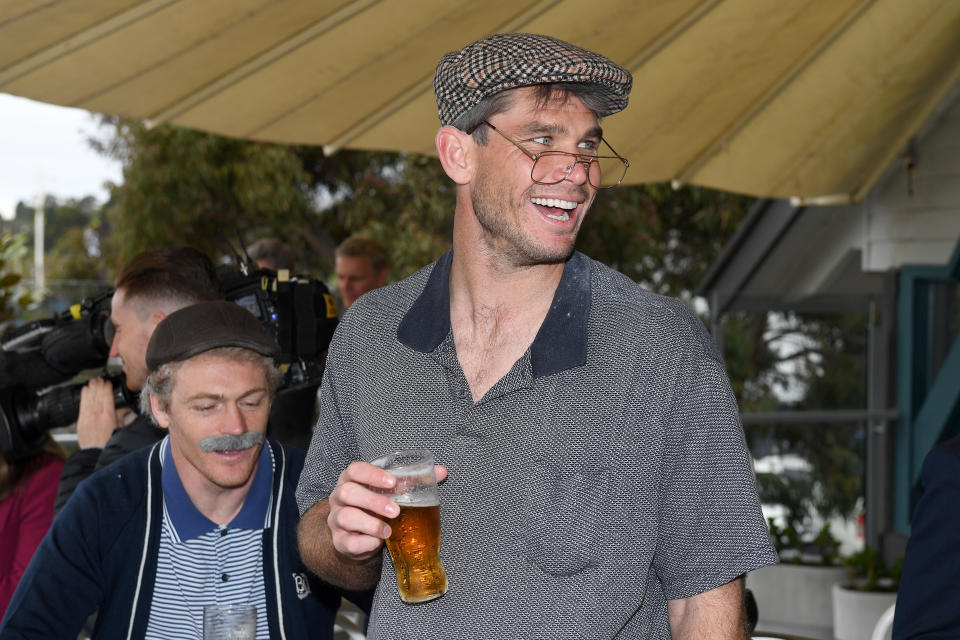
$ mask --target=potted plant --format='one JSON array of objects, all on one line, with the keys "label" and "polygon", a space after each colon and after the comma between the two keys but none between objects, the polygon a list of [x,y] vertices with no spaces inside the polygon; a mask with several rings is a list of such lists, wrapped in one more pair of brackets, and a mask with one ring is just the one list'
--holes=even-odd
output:
[{"label": "potted plant", "polygon": [[831,592],[833,585],[844,580],[846,572],[839,562],[839,543],[832,535],[829,524],[825,524],[814,536],[804,535],[791,525],[777,526],[773,518],[768,518],[773,543],[781,558],[781,564],[752,571],[747,576],[747,587],[751,589],[757,602],[759,618],[757,628],[765,631],[788,633],[814,638],[832,639],[831,614],[832,609]]},{"label": "potted plant", "polygon": [[896,595],[902,564],[902,557],[891,567],[887,567],[880,554],[873,548],[867,547],[843,560],[848,570],[850,580],[833,586],[833,619],[834,635],[837,640],[870,640],[872,631],[881,616],[896,600]]}]

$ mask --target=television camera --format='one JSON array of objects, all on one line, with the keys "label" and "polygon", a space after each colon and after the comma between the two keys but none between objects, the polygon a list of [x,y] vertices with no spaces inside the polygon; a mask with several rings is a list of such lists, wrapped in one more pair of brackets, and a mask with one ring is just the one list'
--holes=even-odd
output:
[{"label": "television camera", "polygon": [[[122,374],[109,375],[105,370],[114,333],[109,317],[112,289],[89,298],[50,318],[31,322],[6,332],[0,338],[0,452],[10,460],[31,456],[38,450],[46,431],[73,423],[78,416],[80,395],[85,382],[67,383],[84,371],[96,369],[113,384],[115,406],[138,408],[138,395],[127,388]],[[326,351],[338,321],[337,304],[322,281],[301,275],[290,275],[287,270],[256,269],[238,256],[239,266],[223,265],[216,270],[226,298],[250,311],[280,344],[281,351],[276,363],[284,376],[277,393],[319,384],[322,377]]]}]

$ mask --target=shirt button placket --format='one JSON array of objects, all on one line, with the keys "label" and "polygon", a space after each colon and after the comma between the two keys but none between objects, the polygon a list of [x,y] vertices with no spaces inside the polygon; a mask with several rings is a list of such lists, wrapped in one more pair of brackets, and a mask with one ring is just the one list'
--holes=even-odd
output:
[{"label": "shirt button placket", "polygon": [[225,589],[229,579],[229,575],[224,564],[224,558],[226,554],[222,548],[225,543],[225,537],[227,534],[227,528],[225,527],[220,530],[220,535],[214,537],[213,543],[217,564],[217,572],[220,578],[216,583],[215,589],[218,603],[223,601]]}]

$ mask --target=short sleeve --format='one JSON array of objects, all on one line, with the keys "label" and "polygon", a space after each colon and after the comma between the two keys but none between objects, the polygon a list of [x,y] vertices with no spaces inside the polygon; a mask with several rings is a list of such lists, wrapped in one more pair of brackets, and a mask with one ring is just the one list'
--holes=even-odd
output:
[{"label": "short sleeve", "polygon": [[340,474],[358,456],[355,436],[352,431],[347,394],[340,391],[343,381],[340,373],[346,354],[344,334],[345,324],[341,322],[331,343],[320,391],[320,409],[318,422],[314,430],[296,493],[298,507],[301,515],[319,501],[327,498],[335,487]]},{"label": "short sleeve", "polygon": [[739,417],[737,405],[721,362],[705,356],[689,377],[686,388],[678,397],[678,406],[665,438],[665,464],[661,485],[660,532],[653,562],[667,599],[685,598],[713,589],[749,571],[778,561],[760,507],[755,485],[755,477]]}]

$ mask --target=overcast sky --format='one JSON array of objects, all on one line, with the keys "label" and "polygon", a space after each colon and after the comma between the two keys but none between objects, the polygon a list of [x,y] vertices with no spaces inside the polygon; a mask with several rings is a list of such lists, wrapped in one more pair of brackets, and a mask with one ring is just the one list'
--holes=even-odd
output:
[{"label": "overcast sky", "polygon": [[35,202],[41,190],[60,199],[77,198],[93,195],[101,202],[105,201],[107,193],[103,186],[106,181],[121,182],[121,164],[94,152],[87,142],[87,138],[103,133],[98,127],[95,116],[86,111],[50,105],[0,93],[0,214],[6,218],[12,217],[18,201]]}]

